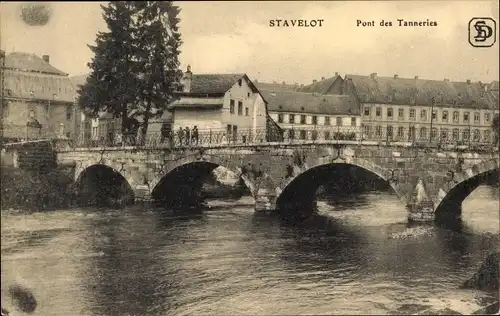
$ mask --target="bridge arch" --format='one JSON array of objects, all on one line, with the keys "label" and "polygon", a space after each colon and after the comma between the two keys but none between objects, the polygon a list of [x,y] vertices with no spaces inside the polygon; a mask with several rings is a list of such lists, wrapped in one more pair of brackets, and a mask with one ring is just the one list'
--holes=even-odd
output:
[{"label": "bridge arch", "polygon": [[[289,208],[304,207],[311,207],[315,201],[315,193],[319,185],[332,175],[326,171],[333,166],[339,166],[343,165],[356,167],[361,169],[376,176],[382,180],[387,182],[405,206],[406,204],[406,197],[404,192],[399,186],[390,171],[362,158],[350,157],[343,159],[332,160],[328,157],[324,157],[316,160],[313,164],[305,165],[300,169],[296,167],[292,176],[287,178],[281,186],[277,196],[276,205],[277,209],[281,210]],[[299,195],[295,194],[298,192],[302,193]]]},{"label": "bridge arch", "polygon": [[75,177],[74,190],[76,197],[77,203],[81,205],[121,205],[133,203],[135,197],[133,188],[122,173],[115,168],[102,163],[95,163],[80,169]]},{"label": "bridge arch", "polygon": [[200,193],[204,182],[211,172],[218,167],[222,167],[227,170],[235,174],[236,177],[240,178],[244,185],[251,193],[253,198],[255,193],[255,185],[239,166],[230,160],[226,161],[223,157],[205,155],[202,157],[191,157],[187,156],[180,159],[173,163],[168,163],[169,169],[160,169],[160,171],[149,184],[151,191],[151,196],[154,200],[162,202],[170,206],[186,206],[199,203],[201,199]]},{"label": "bridge arch", "polygon": [[488,179],[496,176],[497,180],[500,173],[500,165],[498,159],[490,159],[470,167],[456,174],[451,173],[449,181],[445,187],[441,189],[438,195],[438,199],[436,204],[435,211],[437,217],[441,216],[450,215],[445,213],[453,212],[455,216],[460,216],[462,202],[479,186],[486,183]]}]

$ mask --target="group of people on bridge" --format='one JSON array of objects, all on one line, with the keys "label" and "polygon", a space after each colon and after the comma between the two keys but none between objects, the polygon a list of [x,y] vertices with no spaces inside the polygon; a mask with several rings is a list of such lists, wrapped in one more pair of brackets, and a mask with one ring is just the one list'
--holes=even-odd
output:
[{"label": "group of people on bridge", "polygon": [[[199,132],[196,124],[191,130],[187,125],[185,128],[179,127],[177,131],[178,145],[189,145],[193,144],[197,145],[199,141]],[[174,135],[170,126],[163,125],[161,129],[161,138],[160,142],[162,143],[168,140],[172,145],[174,142]]]}]

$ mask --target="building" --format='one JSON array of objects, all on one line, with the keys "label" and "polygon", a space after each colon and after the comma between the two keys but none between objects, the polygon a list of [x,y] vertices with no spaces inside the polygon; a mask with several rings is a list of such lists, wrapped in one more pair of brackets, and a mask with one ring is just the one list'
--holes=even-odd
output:
[{"label": "building", "polygon": [[350,92],[356,95],[362,105],[363,129],[365,135],[369,138],[394,140],[425,141],[435,141],[459,143],[478,142],[490,143],[493,139],[492,130],[492,119],[498,111],[498,100],[488,90],[488,86],[480,82],[452,82],[446,79],[441,81],[435,80],[424,80],[417,78],[399,78],[397,74],[392,77],[378,77],[375,73],[368,76],[346,75],[347,85],[351,86]]},{"label": "building", "polygon": [[174,129],[176,131],[188,127],[191,131],[195,125],[201,134],[222,135],[222,141],[236,141],[240,142],[253,141],[265,141],[268,119],[267,102],[246,74],[193,74],[189,65],[182,79],[182,91],[178,92],[178,98],[168,106],[172,113]]},{"label": "building", "polygon": [[3,73],[3,105],[3,133],[4,138],[15,139],[50,138],[60,137],[65,138],[70,138],[76,135],[78,127],[77,120],[77,110],[74,103],[74,88],[67,74],[52,66],[48,55],[40,57],[30,53],[15,52],[8,54],[5,58],[5,65]]},{"label": "building", "polygon": [[284,130],[284,139],[311,140],[350,139],[356,139],[360,134],[361,122],[360,109],[360,105],[356,98],[349,95],[325,95],[313,93],[286,91],[263,91],[264,96],[268,103],[269,113],[271,117]]},{"label": "building", "polygon": [[401,78],[397,75],[390,77],[381,77],[374,73],[368,76],[352,75],[346,75],[344,79],[332,77],[305,87],[303,90],[326,94],[343,95],[349,94],[358,99],[362,107],[361,112],[364,138],[376,140],[394,140],[423,142],[431,140],[445,142],[463,143],[471,141],[488,143],[493,140],[491,125],[493,117],[498,111],[498,82],[487,84],[479,82],[452,82],[448,80],[424,80],[417,77],[411,78]]}]

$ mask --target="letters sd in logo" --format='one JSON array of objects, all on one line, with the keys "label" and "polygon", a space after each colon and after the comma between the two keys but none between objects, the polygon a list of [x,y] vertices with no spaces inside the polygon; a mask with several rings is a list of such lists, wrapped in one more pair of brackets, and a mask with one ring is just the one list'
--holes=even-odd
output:
[{"label": "letters sd in logo", "polygon": [[480,18],[472,18],[469,22],[468,31],[469,29],[469,42],[472,46],[477,47],[491,47],[495,44],[496,40],[496,23],[494,19],[487,17]]}]

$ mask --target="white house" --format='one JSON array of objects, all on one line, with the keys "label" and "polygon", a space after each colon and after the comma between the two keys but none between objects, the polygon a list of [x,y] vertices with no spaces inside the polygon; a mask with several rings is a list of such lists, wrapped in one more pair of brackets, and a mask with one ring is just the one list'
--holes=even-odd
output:
[{"label": "white house", "polygon": [[178,94],[178,99],[169,105],[169,109],[172,113],[174,132],[187,127],[191,130],[196,126],[199,132],[200,137],[205,134],[222,134],[228,139],[239,142],[256,141],[260,138],[265,138],[265,134],[268,123],[267,103],[259,91],[246,74],[205,74],[193,75],[189,65],[183,77],[183,89]]}]

